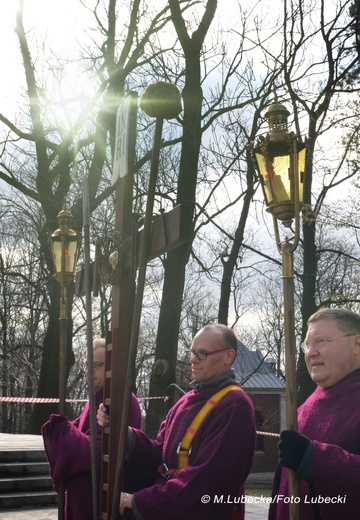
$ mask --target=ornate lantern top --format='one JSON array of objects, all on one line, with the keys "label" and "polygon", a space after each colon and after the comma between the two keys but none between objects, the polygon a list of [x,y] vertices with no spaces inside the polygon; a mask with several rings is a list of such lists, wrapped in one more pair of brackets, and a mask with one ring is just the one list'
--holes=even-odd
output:
[{"label": "ornate lantern top", "polygon": [[279,130],[283,131],[287,131],[288,127],[288,117],[290,113],[286,107],[282,104],[279,103],[275,103],[269,106],[267,113],[265,115],[269,125],[269,129],[271,133]]}]

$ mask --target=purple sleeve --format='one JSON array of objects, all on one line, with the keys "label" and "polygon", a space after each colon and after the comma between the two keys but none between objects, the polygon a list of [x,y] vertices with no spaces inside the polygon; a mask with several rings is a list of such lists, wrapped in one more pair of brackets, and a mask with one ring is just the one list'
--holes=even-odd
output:
[{"label": "purple sleeve", "polygon": [[[327,497],[333,497],[338,500],[338,503],[324,504],[319,504],[324,518],[334,519],[341,518],[355,518],[358,514],[358,500],[360,477],[360,455],[350,453],[338,446],[314,441],[313,456],[313,475],[316,492],[318,496]],[[340,502],[341,497],[346,497],[344,502]],[[331,516],[327,515],[331,508]],[[328,477],[333,474],[333,478]]]},{"label": "purple sleeve", "polygon": [[[356,518],[358,514],[358,490],[360,479],[360,455],[351,454],[338,446],[319,442],[313,440],[313,457],[312,462],[315,499],[319,501],[318,505],[323,519],[329,520],[337,520],[341,518]],[[288,496],[288,473],[287,468],[282,468],[278,465],[275,474],[272,496],[274,500],[270,506],[268,520],[281,520],[289,518],[288,506],[283,499],[277,498]],[[301,512],[301,518],[306,520],[314,518],[310,497],[314,496],[306,482],[300,480]]]},{"label": "purple sleeve", "polygon": [[[199,446],[192,458],[190,465],[182,469],[176,477],[166,481],[159,481],[149,488],[134,493],[134,513],[137,518],[146,518],[146,520],[155,520],[159,518],[171,518],[175,520],[180,520],[184,518],[195,518],[199,520],[205,520],[213,517],[213,502],[205,505],[201,498],[206,495],[213,500],[216,495],[237,497],[250,470],[253,458],[255,439],[255,429],[252,405],[244,400],[235,400],[228,406],[223,406],[222,411],[218,410],[199,439]],[[233,505],[229,505],[223,517],[219,511],[217,517],[228,518]],[[137,435],[136,452],[139,448],[139,442],[146,442]],[[157,445],[153,444],[153,452]]]},{"label": "purple sleeve", "polygon": [[141,411],[140,407],[139,402],[135,394],[132,394],[131,399],[131,401],[129,413],[129,422],[128,420],[129,426],[130,426],[134,428],[141,429],[142,425]]},{"label": "purple sleeve", "polygon": [[[63,482],[67,480],[77,473],[84,471],[91,471],[91,447],[90,436],[88,432],[84,433],[75,425],[65,417],[60,415],[53,414],[48,422],[43,425],[42,432],[46,454],[50,465],[50,472],[55,490]],[[101,451],[102,428],[97,427],[97,443],[99,458]]]},{"label": "purple sleeve", "polygon": [[[42,426],[42,432],[45,450],[50,467],[50,474],[52,478],[54,489],[57,489],[60,484],[68,480],[78,473],[86,471],[91,471],[91,453],[89,401],[88,401],[79,417],[72,421],[70,421],[64,416],[56,414],[51,415],[49,420]],[[100,460],[103,430],[101,426],[96,424],[98,467],[100,467]],[[98,391],[95,397],[95,411],[102,401],[102,391]]]},{"label": "purple sleeve", "polygon": [[[49,421],[43,425],[42,432],[46,454],[50,465],[50,474],[53,481],[54,489],[57,489],[60,484],[70,479],[77,473],[85,471],[91,471],[91,447],[89,417],[89,403],[86,404],[82,413],[75,421],[70,421],[64,416],[56,414],[51,415]],[[129,424],[137,428],[141,428],[141,412],[138,400],[134,394],[132,394],[129,415]],[[96,424],[97,438],[98,468],[100,466],[100,458],[102,443],[102,427]],[[102,400],[102,394],[98,393],[96,397],[96,410]]]},{"label": "purple sleeve", "polygon": [[137,490],[142,489],[154,484],[156,477],[158,468],[162,461],[162,428],[160,428],[159,434],[156,440],[152,440],[144,433],[139,429],[133,428],[133,433],[135,438],[136,450],[131,454],[126,468],[124,484],[124,491],[132,493]]}]

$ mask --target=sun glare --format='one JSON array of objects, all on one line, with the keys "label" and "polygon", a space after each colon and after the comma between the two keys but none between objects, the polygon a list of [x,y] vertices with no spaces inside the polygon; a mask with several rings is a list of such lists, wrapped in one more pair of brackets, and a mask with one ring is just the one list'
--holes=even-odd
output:
[{"label": "sun glare", "polygon": [[[61,2],[53,0],[23,0],[23,23],[33,61],[38,66],[40,60],[50,57],[65,57],[70,59],[78,49],[79,42],[85,41],[87,33],[85,28],[90,19],[90,14],[81,4],[79,0],[61,0]],[[16,14],[20,4],[17,0],[13,0],[2,4],[0,22],[0,42],[2,51],[1,64],[3,73],[0,85],[0,112],[9,117],[12,113],[17,112],[22,95],[25,91],[25,79],[18,38],[15,31],[16,21]],[[68,89],[65,82],[62,87],[65,93]],[[41,71],[41,67],[37,66],[37,73]],[[42,73],[46,74],[46,67]],[[78,75],[79,71],[72,71]]]}]

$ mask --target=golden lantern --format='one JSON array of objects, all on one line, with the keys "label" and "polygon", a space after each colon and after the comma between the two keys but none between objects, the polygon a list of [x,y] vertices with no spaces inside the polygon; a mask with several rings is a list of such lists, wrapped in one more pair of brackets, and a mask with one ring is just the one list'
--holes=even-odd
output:
[{"label": "golden lantern", "polygon": [[306,157],[306,145],[293,133],[288,132],[287,123],[289,112],[285,106],[279,103],[273,103],[265,115],[269,125],[269,131],[266,136],[260,136],[253,149],[257,167],[267,206],[267,211],[283,223],[286,227],[290,227],[293,219],[298,215],[300,205],[303,200],[304,177]]},{"label": "golden lantern", "polygon": [[59,228],[51,234],[51,251],[52,255],[55,279],[60,283],[66,284],[73,280],[75,271],[78,252],[78,238],[76,232],[70,228],[72,216],[71,212],[67,210],[62,210],[58,215]]},{"label": "golden lantern", "polygon": [[[294,297],[294,275],[293,254],[299,244],[300,228],[300,209],[304,194],[306,156],[307,146],[293,133],[288,131],[288,120],[289,112],[285,106],[276,102],[270,106],[265,116],[269,125],[269,131],[266,136],[260,136],[255,144],[251,144],[251,152],[255,161],[263,191],[268,212],[272,214],[277,247],[282,256],[282,271],[284,304],[286,403],[286,424],[288,429],[297,431],[297,408],[296,395],[297,391],[296,374],[296,349],[295,326]],[[289,497],[299,497],[299,483],[294,472],[289,469]],[[286,228],[290,228],[295,219],[295,230],[293,236],[288,236],[281,240],[278,225],[279,220]],[[289,520],[300,520],[300,511],[298,502],[289,504]]]}]

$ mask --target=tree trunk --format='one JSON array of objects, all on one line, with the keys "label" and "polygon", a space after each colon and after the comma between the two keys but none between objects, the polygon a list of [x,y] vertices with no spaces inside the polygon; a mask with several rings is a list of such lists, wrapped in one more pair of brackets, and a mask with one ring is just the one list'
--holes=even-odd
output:
[{"label": "tree trunk", "polygon": [[[185,25],[177,2],[169,2],[173,21],[184,50],[186,65],[185,85],[182,93],[184,105],[183,134],[177,196],[177,203],[187,204],[191,216],[195,208],[197,173],[202,133],[201,126],[201,112],[203,97],[201,83],[200,54],[202,43],[215,13],[217,0],[209,0],[206,7],[206,11],[197,31],[190,38],[185,31]],[[193,239],[194,220],[187,219],[188,224],[187,231],[188,243],[169,253],[165,265],[165,274],[158,328],[155,361],[150,381],[150,396],[166,395],[169,384],[175,383],[175,376],[178,338],[186,266],[189,256]],[[164,414],[164,403],[160,400],[150,400],[147,418],[146,431],[152,437],[156,436],[159,424]]]},{"label": "tree trunk", "polygon": [[[175,382],[178,335],[185,275],[185,268],[189,254],[189,245],[185,244],[174,250],[169,253],[165,263],[165,274],[159,320],[156,349],[155,362],[152,370],[150,384],[150,396],[163,396],[167,395],[169,385]],[[160,399],[150,400],[147,416],[146,427],[147,434],[151,437],[155,439],[160,422],[163,420],[165,413],[165,403]]]},{"label": "tree trunk", "polygon": [[229,304],[231,292],[231,282],[233,274],[239,254],[240,249],[242,245],[244,237],[244,233],[250,206],[254,193],[255,173],[253,164],[249,156],[248,158],[247,177],[247,187],[239,220],[229,256],[227,261],[223,261],[223,273],[221,283],[221,287],[218,317],[218,322],[223,324],[228,325],[229,308]]},{"label": "tree trunk", "polygon": [[[302,339],[305,338],[307,327],[307,320],[317,309],[315,300],[316,288],[317,262],[317,252],[315,232],[316,230],[316,224],[315,215],[311,209],[311,199],[313,168],[313,154],[314,140],[309,146],[306,174],[304,186],[304,203],[307,205],[303,211],[303,255],[302,296],[301,306],[302,320]],[[298,393],[298,405],[301,405],[314,390],[316,386],[310,377],[306,366],[303,352],[300,351],[297,370],[297,376],[299,388]],[[315,125],[311,127],[315,134]]]}]

